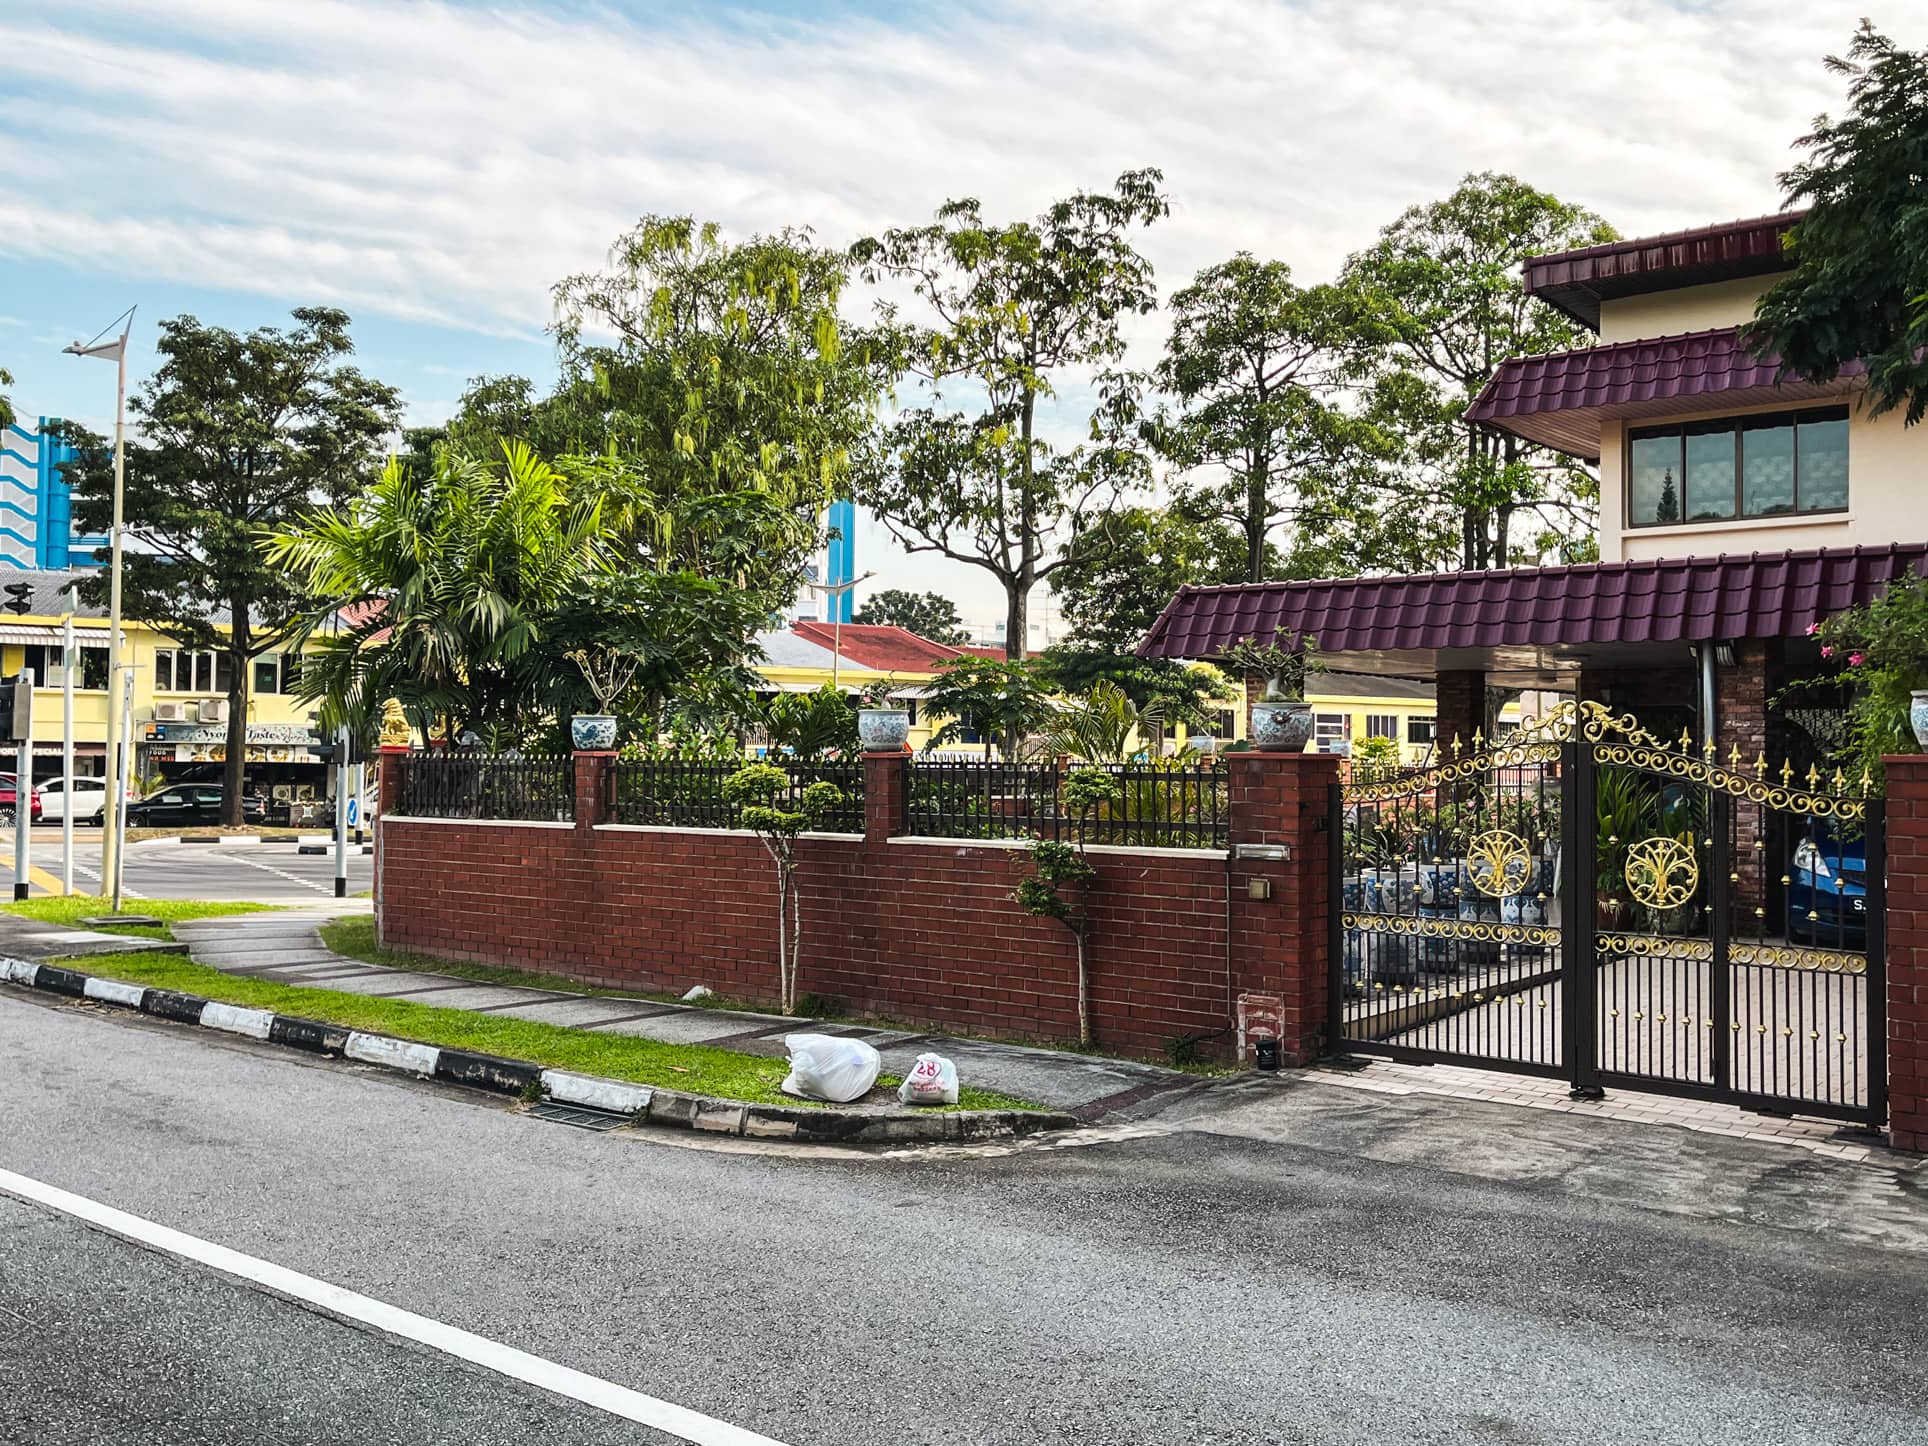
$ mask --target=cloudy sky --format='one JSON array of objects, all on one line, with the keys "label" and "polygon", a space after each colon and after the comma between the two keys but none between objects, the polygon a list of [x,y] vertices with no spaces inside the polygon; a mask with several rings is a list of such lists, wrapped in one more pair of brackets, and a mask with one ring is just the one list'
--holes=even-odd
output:
[{"label": "cloudy sky", "polygon": [[[1289,260],[1302,279],[1321,279],[1407,205],[1441,196],[1468,170],[1508,169],[1639,234],[1773,210],[1792,140],[1843,91],[1820,58],[1843,49],[1863,12],[1905,44],[1928,44],[1928,6],[1879,0],[971,0],[937,3],[415,3],[411,0],[11,0],[0,8],[0,353],[20,412],[111,420],[112,371],[58,353],[137,302],[145,341],[155,319],[185,311],[239,328],[277,321],[291,305],[327,301],[352,312],[363,366],[404,389],[413,418],[438,420],[475,374],[550,374],[548,285],[599,261],[615,235],[643,212],[694,212],[740,232],[804,223],[829,243],[924,217],[947,196],[978,195],[992,216],[1030,214],[1055,196],[1146,164],[1165,170],[1175,214],[1144,237],[1166,290],[1237,248]],[[983,583],[894,556],[869,525],[858,542],[880,585],[947,586],[973,615],[997,612]]]}]

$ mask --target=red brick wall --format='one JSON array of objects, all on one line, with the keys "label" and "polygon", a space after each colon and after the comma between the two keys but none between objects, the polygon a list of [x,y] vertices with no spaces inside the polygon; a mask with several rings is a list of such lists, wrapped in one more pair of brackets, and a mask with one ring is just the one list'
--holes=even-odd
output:
[{"label": "red brick wall", "polygon": [[1436,716],[1436,746],[1449,759],[1456,738],[1464,750],[1472,749],[1475,732],[1485,738],[1486,698],[1486,681],[1484,672],[1475,670],[1439,670],[1435,682]]},{"label": "red brick wall", "polygon": [[[756,838],[731,832],[593,827],[580,817],[574,828],[382,819],[377,856],[381,940],[391,946],[560,973],[593,984],[680,992],[695,984],[767,1006],[777,997],[775,867]],[[1285,846],[1292,857],[1235,859],[1180,850],[1093,850],[1088,960],[1094,1038],[1106,1050],[1156,1057],[1173,1038],[1202,1036],[1206,1054],[1229,1056],[1236,994],[1244,989],[1286,994],[1288,1061],[1316,1055],[1324,1010],[1326,966],[1324,788],[1337,774],[1331,757],[1233,754],[1235,841]],[[846,1012],[932,1028],[1056,1041],[1077,1037],[1075,942],[1059,923],[1026,915],[1010,896],[1029,866],[1023,847],[889,839],[876,816],[869,839],[806,838],[797,845],[804,925],[798,989],[830,997]],[[1270,899],[1248,897],[1251,878],[1270,880]],[[1231,888],[1232,954],[1227,960],[1227,887]]]},{"label": "red brick wall", "polygon": [[1899,1149],[1928,1150],[1928,755],[1886,758],[1887,799],[1886,992],[1890,1127],[1892,1143]]}]

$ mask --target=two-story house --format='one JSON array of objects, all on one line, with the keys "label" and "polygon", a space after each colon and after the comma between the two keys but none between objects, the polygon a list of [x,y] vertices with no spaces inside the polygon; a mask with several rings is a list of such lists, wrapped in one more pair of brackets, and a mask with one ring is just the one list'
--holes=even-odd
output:
[{"label": "two-story house", "polygon": [[1523,689],[1552,690],[1639,711],[1645,722],[1805,765],[1827,749],[1825,708],[1773,709],[1784,685],[1820,666],[1808,625],[1876,594],[1903,571],[1928,571],[1928,432],[1906,429],[1899,414],[1869,417],[1856,374],[1823,385],[1777,379],[1774,363],[1753,358],[1742,340],[1759,294],[1789,263],[1781,241],[1800,216],[1790,213],[1533,258],[1524,266],[1526,291],[1598,331],[1598,345],[1506,361],[1468,412],[1479,423],[1598,465],[1601,488],[1598,564],[1187,589],[1174,599],[1140,647],[1148,655],[1212,659],[1236,641],[1283,629],[1313,634],[1335,667],[1353,672],[1435,680],[1441,742],[1490,729],[1498,701]]}]

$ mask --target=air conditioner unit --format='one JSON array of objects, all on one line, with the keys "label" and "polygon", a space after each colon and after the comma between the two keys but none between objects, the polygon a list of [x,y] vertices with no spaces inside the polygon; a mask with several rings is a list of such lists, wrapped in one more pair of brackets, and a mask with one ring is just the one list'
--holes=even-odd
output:
[{"label": "air conditioner unit", "polygon": [[197,705],[197,720],[204,724],[222,723],[228,720],[228,706],[226,698],[206,698],[199,701]]},{"label": "air conditioner unit", "polygon": [[179,702],[155,703],[153,710],[153,717],[155,722],[188,722],[187,705]]}]

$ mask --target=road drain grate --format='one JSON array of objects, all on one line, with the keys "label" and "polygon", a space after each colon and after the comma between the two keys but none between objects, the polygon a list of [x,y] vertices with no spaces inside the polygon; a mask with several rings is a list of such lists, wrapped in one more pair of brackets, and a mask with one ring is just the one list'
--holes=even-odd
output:
[{"label": "road drain grate", "polygon": [[630,1116],[622,1113],[584,1106],[544,1102],[533,1106],[527,1113],[537,1118],[562,1123],[579,1128],[597,1131],[610,1131],[629,1121]]}]

